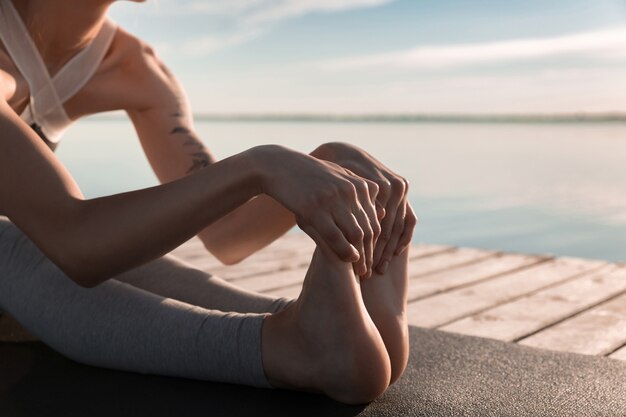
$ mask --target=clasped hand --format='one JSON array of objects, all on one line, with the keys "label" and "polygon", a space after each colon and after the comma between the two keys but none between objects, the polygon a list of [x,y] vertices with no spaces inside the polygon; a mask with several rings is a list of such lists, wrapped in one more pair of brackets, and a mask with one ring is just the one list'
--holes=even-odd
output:
[{"label": "clasped hand", "polygon": [[364,278],[371,276],[373,269],[380,273],[384,273],[392,256],[400,254],[409,245],[416,218],[406,199],[408,185],[405,180],[393,173],[372,157],[363,151],[345,144],[327,144],[320,147],[308,155],[275,145],[268,145],[257,148],[256,154],[262,169],[262,192],[271,196],[295,214],[297,223],[328,255],[337,256],[344,261],[354,263],[355,273]]},{"label": "clasped hand", "polygon": [[337,142],[323,144],[310,154],[316,157],[333,162],[345,168],[359,176],[375,183],[378,187],[378,192],[376,198],[377,210],[382,211],[381,232],[376,242],[373,257],[374,269],[380,273],[385,273],[392,257],[402,254],[410,245],[414,229],[417,223],[417,217],[408,200],[409,185],[408,181],[388,168],[375,158],[363,150],[350,144]]}]

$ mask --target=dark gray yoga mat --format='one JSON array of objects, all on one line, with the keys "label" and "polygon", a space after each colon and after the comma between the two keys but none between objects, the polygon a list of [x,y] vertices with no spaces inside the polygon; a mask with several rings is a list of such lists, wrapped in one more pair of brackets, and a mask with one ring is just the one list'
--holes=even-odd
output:
[{"label": "dark gray yoga mat", "polygon": [[240,386],[118,372],[79,365],[62,357],[39,343],[23,344],[0,344],[0,417],[74,416],[79,417],[166,416],[460,416],[626,416],[626,363],[604,358],[545,351],[484,339],[415,328],[411,328],[411,357],[409,367],[403,376],[382,398],[367,406],[345,406],[319,395],[249,388]]}]

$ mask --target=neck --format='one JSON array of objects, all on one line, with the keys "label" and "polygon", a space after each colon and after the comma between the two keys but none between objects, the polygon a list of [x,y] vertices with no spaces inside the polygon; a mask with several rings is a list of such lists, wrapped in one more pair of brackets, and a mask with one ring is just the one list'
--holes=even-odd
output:
[{"label": "neck", "polygon": [[29,31],[45,62],[55,69],[54,67],[63,65],[65,61],[90,42],[98,33],[106,17],[106,13],[113,0],[13,0],[13,3]]}]

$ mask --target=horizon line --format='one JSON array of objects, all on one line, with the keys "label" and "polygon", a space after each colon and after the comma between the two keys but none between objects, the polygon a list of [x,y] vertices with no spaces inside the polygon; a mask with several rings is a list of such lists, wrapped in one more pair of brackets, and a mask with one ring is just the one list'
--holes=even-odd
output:
[{"label": "horizon line", "polygon": [[[306,113],[283,113],[279,112],[257,113],[250,112],[232,113],[205,112],[193,113],[194,121],[235,122],[337,122],[408,123],[430,122],[451,123],[477,122],[482,123],[527,123],[531,122],[544,123],[600,122],[626,122],[626,112],[620,111],[612,112],[574,112],[552,113],[318,113],[314,112]],[[122,111],[117,111],[90,116],[87,120],[119,120],[124,118]]]}]

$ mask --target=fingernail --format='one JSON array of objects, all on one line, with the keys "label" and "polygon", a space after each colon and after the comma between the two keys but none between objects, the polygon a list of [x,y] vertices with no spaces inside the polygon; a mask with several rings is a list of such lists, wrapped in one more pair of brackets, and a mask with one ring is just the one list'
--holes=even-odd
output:
[{"label": "fingernail", "polygon": [[381,274],[385,274],[387,271],[389,265],[389,261],[386,260],[381,264],[380,268]]}]

